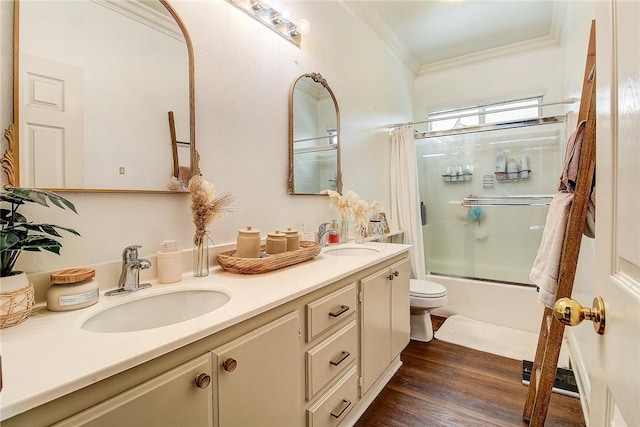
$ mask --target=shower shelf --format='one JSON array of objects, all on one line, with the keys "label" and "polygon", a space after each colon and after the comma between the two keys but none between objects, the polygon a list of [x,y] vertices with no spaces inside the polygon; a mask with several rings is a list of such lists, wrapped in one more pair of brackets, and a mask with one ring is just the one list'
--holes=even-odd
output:
[{"label": "shower shelf", "polygon": [[[527,169],[525,169],[515,172],[495,172],[495,176],[496,182],[515,182],[523,180],[528,180],[531,175],[531,170]],[[524,175],[523,177],[523,173],[527,173]]]},{"label": "shower shelf", "polygon": [[455,174],[447,174],[441,175],[442,177],[442,181],[445,182],[454,182],[456,183],[469,181],[473,178],[472,177],[473,174],[469,172],[466,172],[461,175]]}]

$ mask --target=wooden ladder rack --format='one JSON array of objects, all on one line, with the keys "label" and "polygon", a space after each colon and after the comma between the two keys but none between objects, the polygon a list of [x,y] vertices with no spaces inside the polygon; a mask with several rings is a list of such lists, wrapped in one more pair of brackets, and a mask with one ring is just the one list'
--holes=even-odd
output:
[{"label": "wooden ladder rack", "polygon": [[[571,296],[585,223],[595,170],[595,133],[596,129],[595,116],[595,66],[596,62],[595,21],[592,21],[583,84],[579,114],[577,123],[587,120],[583,141],[577,182],[566,230],[561,257],[556,300]],[[552,392],[565,325],[553,319],[553,310],[545,306],[526,402],[522,418],[531,426],[540,427],[544,425]]]}]

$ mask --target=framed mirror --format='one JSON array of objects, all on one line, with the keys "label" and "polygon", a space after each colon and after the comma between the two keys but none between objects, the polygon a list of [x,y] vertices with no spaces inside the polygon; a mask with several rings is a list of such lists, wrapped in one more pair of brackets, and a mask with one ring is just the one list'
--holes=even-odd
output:
[{"label": "framed mirror", "polygon": [[342,191],[342,179],[340,165],[340,127],[339,108],[335,97],[326,80],[318,72],[300,76],[292,85],[289,96],[289,194],[296,195],[321,195],[324,190]]},{"label": "framed mirror", "polygon": [[195,136],[193,50],[188,32],[172,7],[164,0],[89,0],[49,1],[15,0],[14,33],[14,126],[9,148],[13,153],[13,171],[7,171],[9,183],[15,186],[44,188],[59,191],[154,192],[183,193],[190,177],[199,172]]}]

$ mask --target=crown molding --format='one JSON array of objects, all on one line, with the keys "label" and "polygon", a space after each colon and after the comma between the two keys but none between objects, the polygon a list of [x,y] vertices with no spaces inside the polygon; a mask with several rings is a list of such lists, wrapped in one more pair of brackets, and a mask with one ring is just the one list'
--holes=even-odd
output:
[{"label": "crown molding", "polygon": [[143,1],[135,0],[91,0],[98,4],[103,6],[165,34],[173,38],[185,42],[184,35],[172,16],[168,12],[164,13],[147,5]]},{"label": "crown molding", "polygon": [[559,46],[561,42],[564,22],[567,7],[565,1],[554,1],[551,24],[549,30],[549,34],[535,39],[511,44],[449,59],[421,65],[392,32],[381,16],[365,2],[341,0],[355,15],[376,32],[387,45],[395,56],[412,72],[416,75],[452,68],[502,57],[512,56],[527,51]]},{"label": "crown molding", "polygon": [[527,51],[560,46],[560,40],[551,35],[541,37],[523,42],[515,43],[501,47],[489,49],[458,57],[447,60],[440,61],[420,66],[416,74],[418,75],[476,63],[503,57],[514,56]]},{"label": "crown molding", "polygon": [[360,19],[378,34],[378,35],[389,48],[392,52],[412,73],[416,73],[421,66],[415,58],[398,39],[389,28],[388,26],[378,13],[371,8],[366,2],[354,1],[347,1],[341,0],[344,5],[349,9]]}]

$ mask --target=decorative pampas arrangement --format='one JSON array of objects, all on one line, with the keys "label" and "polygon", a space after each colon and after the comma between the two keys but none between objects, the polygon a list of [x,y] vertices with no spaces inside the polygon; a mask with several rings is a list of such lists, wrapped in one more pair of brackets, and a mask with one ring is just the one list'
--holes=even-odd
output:
[{"label": "decorative pampas arrangement", "polygon": [[191,203],[192,219],[196,229],[194,237],[194,276],[201,277],[208,275],[209,266],[208,251],[208,233],[207,229],[213,220],[221,216],[230,211],[233,200],[233,195],[229,193],[225,193],[215,196],[215,187],[200,175],[196,175],[190,179],[189,186],[189,190],[191,198]]},{"label": "decorative pampas arrangement", "polygon": [[346,242],[348,239],[348,224],[349,218],[353,219],[358,225],[358,229],[357,238],[362,238],[366,231],[372,214],[378,215],[378,213],[382,207],[381,203],[376,201],[370,205],[364,200],[359,197],[352,189],[343,195],[337,192],[330,190],[324,191],[330,197],[330,206],[338,211],[341,216],[340,234],[341,242]]}]

